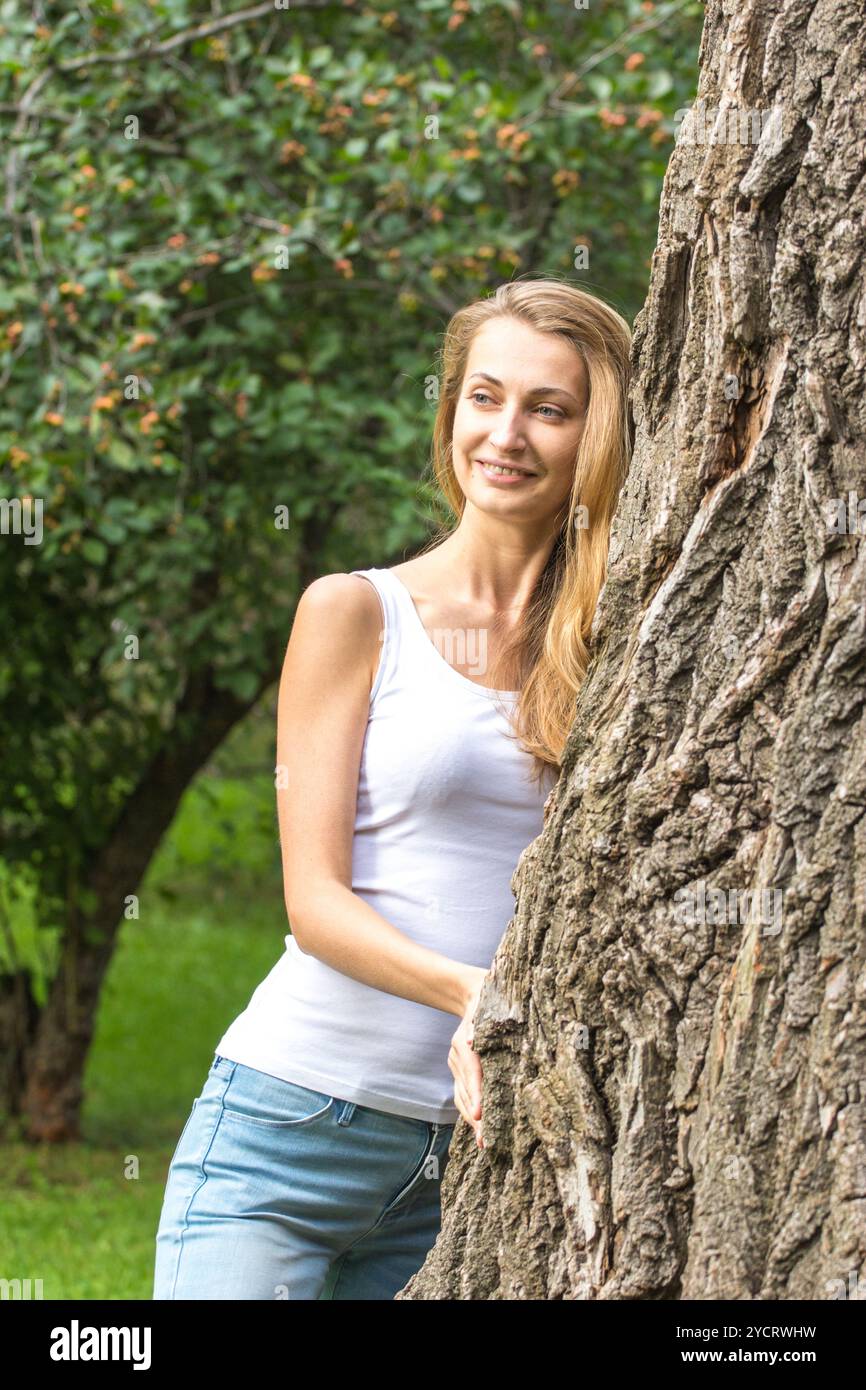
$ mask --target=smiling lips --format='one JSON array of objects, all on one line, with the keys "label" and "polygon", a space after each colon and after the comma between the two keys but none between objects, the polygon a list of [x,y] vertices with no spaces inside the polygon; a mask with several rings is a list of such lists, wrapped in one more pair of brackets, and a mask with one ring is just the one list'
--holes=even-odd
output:
[{"label": "smiling lips", "polygon": [[482,459],[475,460],[481,467],[485,476],[493,480],[515,482],[523,478],[530,478],[536,476],[533,472],[520,466],[502,464],[497,461]]}]

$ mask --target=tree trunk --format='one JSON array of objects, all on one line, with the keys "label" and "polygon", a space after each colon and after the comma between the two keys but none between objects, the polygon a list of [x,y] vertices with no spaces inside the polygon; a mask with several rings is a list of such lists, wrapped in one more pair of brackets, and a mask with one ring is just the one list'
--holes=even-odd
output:
[{"label": "tree trunk", "polygon": [[[864,755],[866,540],[856,532],[857,499],[866,497],[866,288],[863,280],[866,70],[862,0],[709,0],[702,44],[700,93],[710,130],[684,126],[666,176],[649,296],[635,324],[632,401],[637,445],[614,525],[609,575],[595,620],[596,657],[583,690],[543,833],[523,855],[512,882],[518,903],[476,1018],[475,1041],[484,1068],[483,1152],[461,1122],[443,1184],[443,1226],[437,1245],[399,1298],[687,1300],[866,1298],[866,1117],[861,1092],[866,1074],[866,761]],[[778,116],[760,132],[712,143],[712,118],[716,108]]]},{"label": "tree trunk", "polygon": [[[84,885],[94,896],[95,908],[90,920],[83,915],[71,891],[59,967],[42,1010],[36,1008],[26,972],[0,983],[0,1052],[6,1060],[0,1074],[0,1103],[5,1114],[22,1116],[25,1139],[54,1142],[78,1139],[83,1073],[93,1034],[103,981],[112,957],[128,896],[136,893],[156,848],[172,821],[180,799],[192,779],[255,700],[242,701],[213,685],[213,672],[208,668],[192,677],[178,706],[175,730],[169,747],[161,749],[143,776],[119,820],[108,843],[97,851]],[[279,672],[268,672],[264,685],[271,684]]]}]

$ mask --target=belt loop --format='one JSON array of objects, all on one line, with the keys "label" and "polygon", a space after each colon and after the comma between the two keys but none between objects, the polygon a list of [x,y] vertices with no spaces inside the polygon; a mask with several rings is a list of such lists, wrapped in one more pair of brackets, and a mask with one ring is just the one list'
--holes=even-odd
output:
[{"label": "belt loop", "polygon": [[341,1112],[338,1117],[337,1123],[341,1125],[348,1125],[352,1118],[356,1108],[356,1103],[349,1101],[344,1101]]}]

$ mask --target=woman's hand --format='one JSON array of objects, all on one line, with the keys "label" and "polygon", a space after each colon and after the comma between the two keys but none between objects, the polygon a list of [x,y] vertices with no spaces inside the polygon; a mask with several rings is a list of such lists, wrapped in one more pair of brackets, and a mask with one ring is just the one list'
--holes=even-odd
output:
[{"label": "woman's hand", "polygon": [[481,1124],[482,1071],[480,1061],[473,1047],[473,1020],[484,981],[490,971],[477,967],[470,967],[473,972],[468,987],[468,996],[461,1023],[453,1035],[448,1058],[448,1065],[455,1079],[454,1093],[456,1106],[463,1117],[473,1128],[479,1147],[483,1147]]}]

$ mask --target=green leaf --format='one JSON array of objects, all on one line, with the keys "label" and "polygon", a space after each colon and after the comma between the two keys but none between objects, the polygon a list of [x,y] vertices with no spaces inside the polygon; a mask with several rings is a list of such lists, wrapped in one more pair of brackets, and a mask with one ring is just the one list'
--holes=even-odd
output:
[{"label": "green leaf", "polygon": [[220,672],[215,679],[215,684],[221,688],[228,688],[239,700],[249,700],[256,694],[261,680],[254,671],[242,670],[244,671]]},{"label": "green leaf", "polygon": [[647,86],[648,97],[652,100],[658,100],[673,90],[673,78],[669,72],[664,70],[657,70],[650,76]]},{"label": "green leaf", "polygon": [[585,84],[596,97],[600,101],[605,102],[609,101],[614,90],[612,81],[607,77],[598,73],[592,73],[584,78]]},{"label": "green leaf", "polygon": [[91,537],[87,537],[83,542],[81,546],[81,552],[86,560],[90,563],[95,565],[99,565],[103,564],[108,554],[108,548],[103,542]]},{"label": "green leaf", "polygon": [[110,440],[108,455],[112,463],[123,469],[133,469],[136,465],[136,454],[128,443],[122,438],[115,436]]}]

